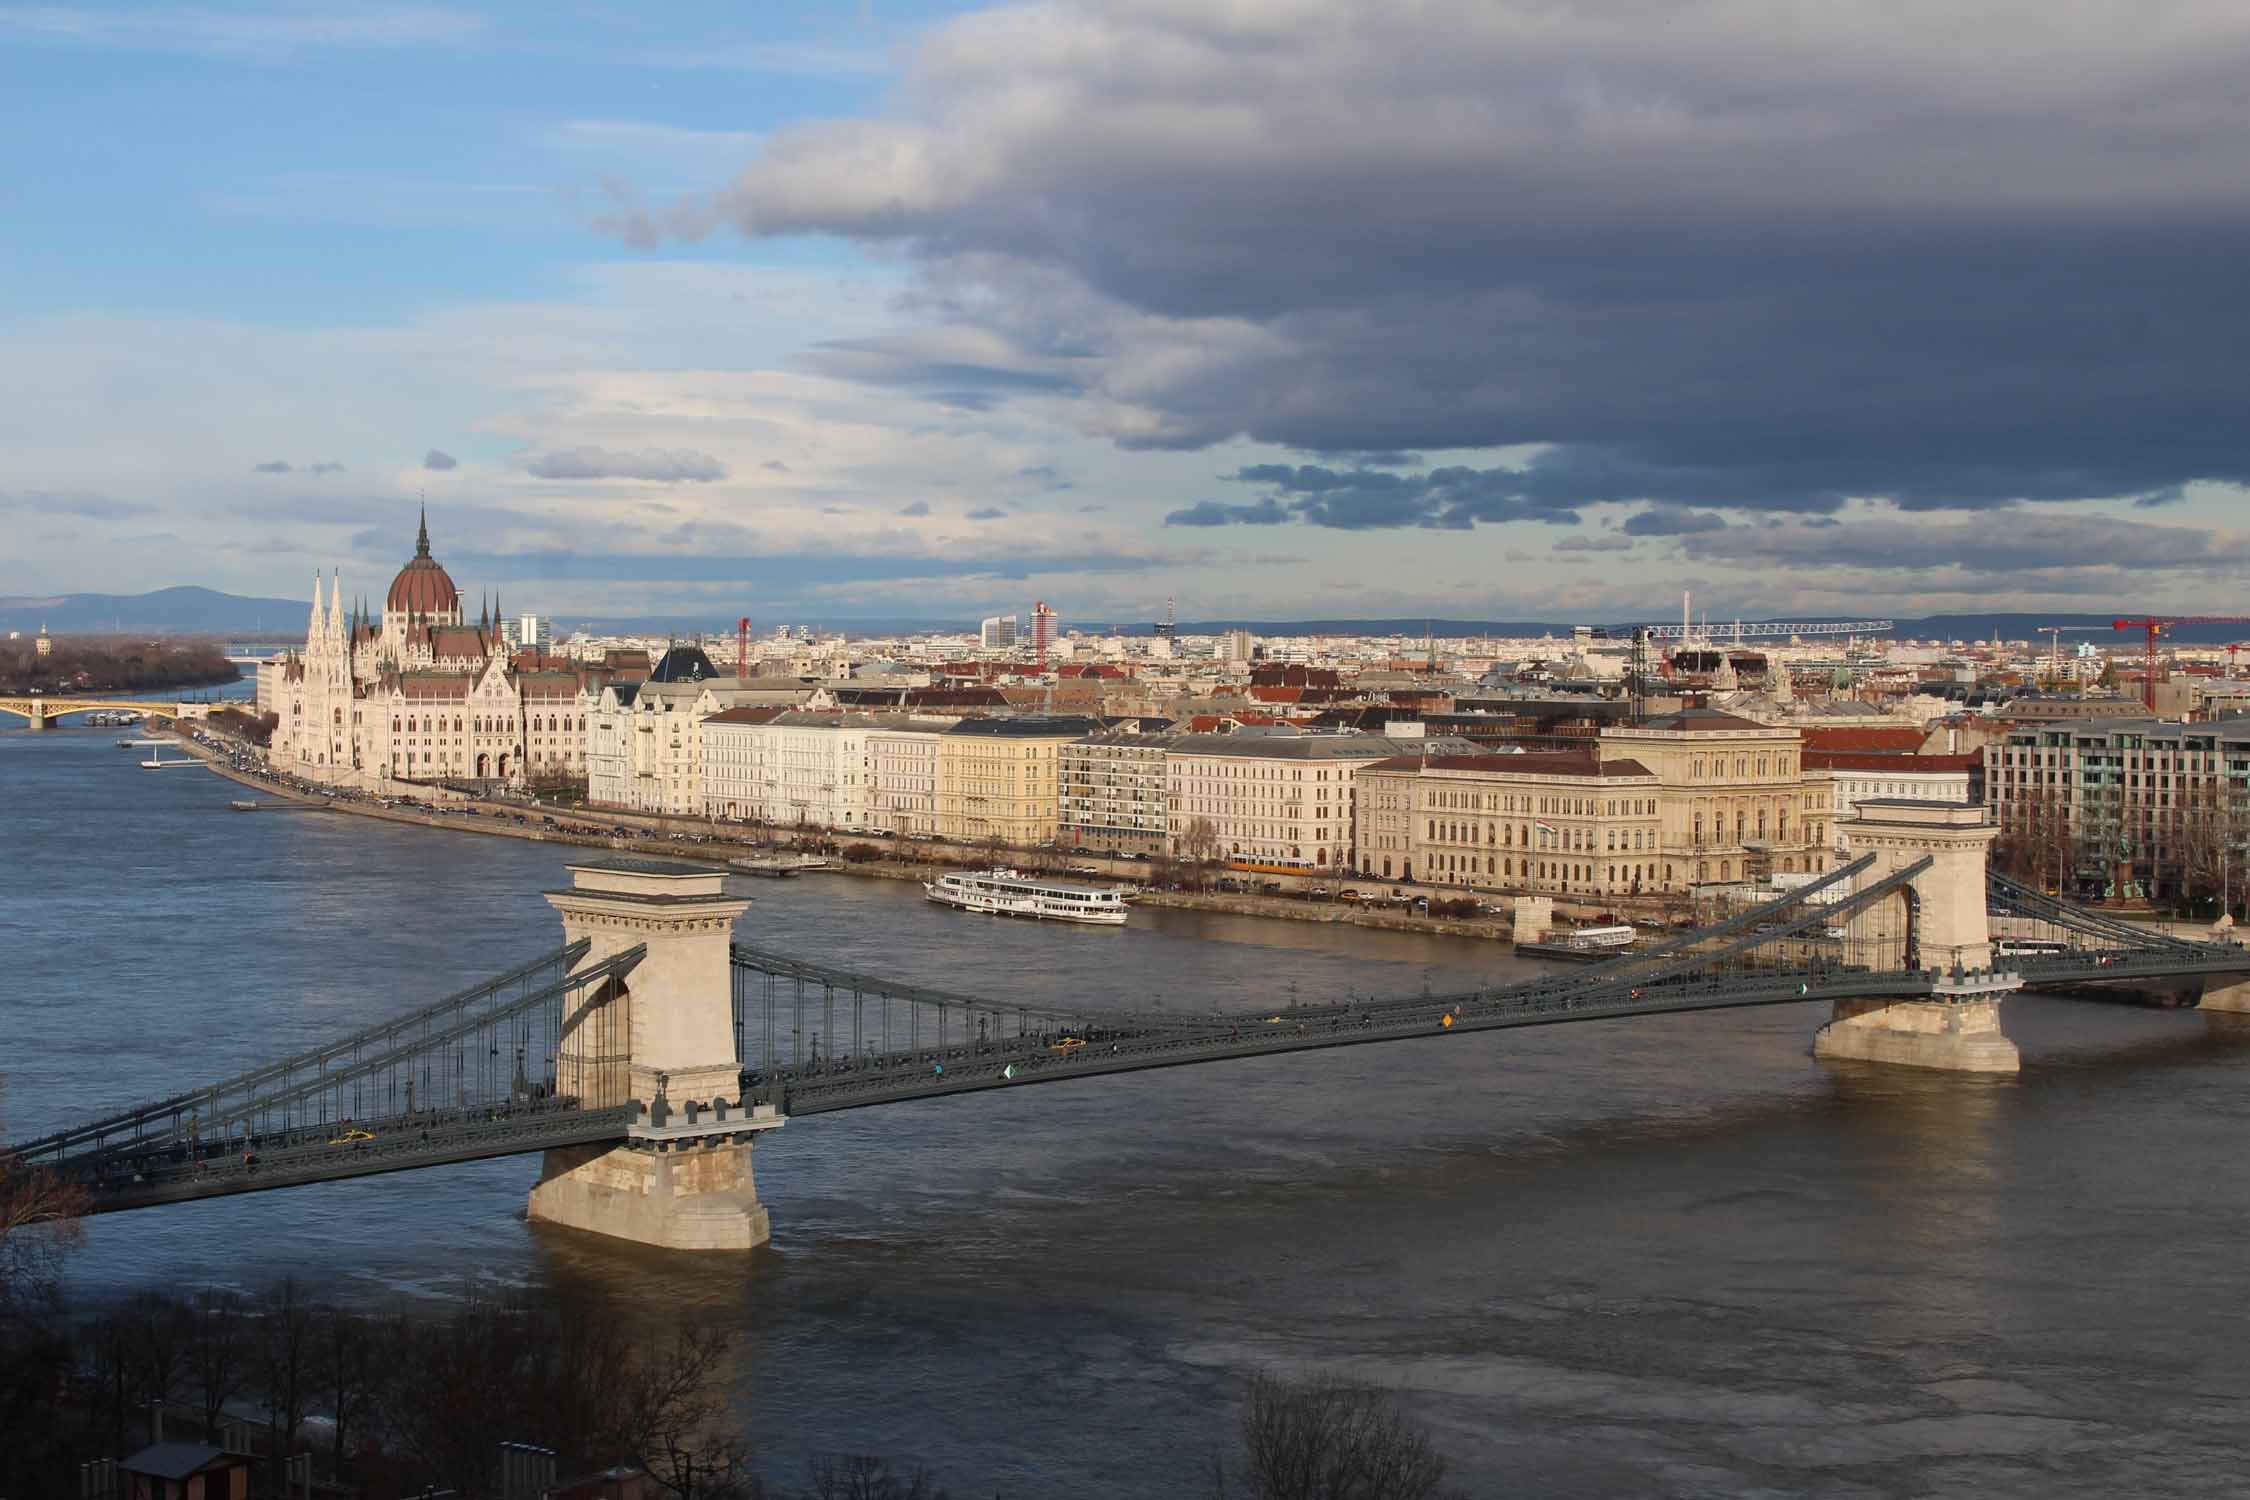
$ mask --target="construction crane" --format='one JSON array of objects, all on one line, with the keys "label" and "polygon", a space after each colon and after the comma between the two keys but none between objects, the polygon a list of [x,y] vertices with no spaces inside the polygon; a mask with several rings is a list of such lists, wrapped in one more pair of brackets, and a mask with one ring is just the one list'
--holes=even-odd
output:
[{"label": "construction crane", "polygon": [[2227,678],[2230,682],[2235,679],[2236,653],[2242,649],[2250,649],[2250,643],[2237,642],[2239,643],[2229,643],[2222,648],[2228,653],[2228,661]]},{"label": "construction crane", "polygon": [[2155,710],[2155,688],[2156,648],[2159,636],[2178,625],[2237,625],[2250,624],[2250,617],[2206,616],[2186,617],[2152,617],[2135,620],[2119,619],[2113,621],[2112,629],[2118,631],[2137,629],[2145,632],[2143,693],[2144,705],[2153,714]]},{"label": "construction crane", "polygon": [[1716,631],[1696,630],[1685,624],[1652,624],[1644,626],[1610,627],[1606,633],[1609,637],[1628,638],[1636,631],[1646,630],[1648,640],[1684,640],[1698,634],[1729,642],[1753,638],[1783,636],[1806,636],[1825,637],[1882,634],[1892,630],[1894,622],[1890,620],[1863,620],[1842,622],[1771,622],[1748,624],[1737,623]]},{"label": "construction crane", "polygon": [[[1630,683],[1632,723],[1638,724],[1646,718],[1647,680],[1651,676],[1648,648],[1652,641],[1692,639],[1696,634],[1683,604],[1683,618],[1680,624],[1640,624],[1593,628],[1588,634],[1595,639],[1619,639],[1631,641]],[[1850,636],[1881,634],[1893,629],[1893,621],[1885,619],[1842,622],[1768,622],[1747,625],[1737,622],[1725,634],[1729,644],[1757,637]]]}]

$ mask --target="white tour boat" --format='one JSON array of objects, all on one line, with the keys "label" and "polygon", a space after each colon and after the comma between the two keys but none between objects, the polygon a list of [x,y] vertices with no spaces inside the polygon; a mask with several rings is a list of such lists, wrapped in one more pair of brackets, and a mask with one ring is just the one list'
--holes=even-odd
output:
[{"label": "white tour boat", "polygon": [[1105,925],[1123,925],[1129,913],[1121,890],[1028,876],[1003,868],[986,872],[946,874],[924,885],[929,901],[973,912]]}]

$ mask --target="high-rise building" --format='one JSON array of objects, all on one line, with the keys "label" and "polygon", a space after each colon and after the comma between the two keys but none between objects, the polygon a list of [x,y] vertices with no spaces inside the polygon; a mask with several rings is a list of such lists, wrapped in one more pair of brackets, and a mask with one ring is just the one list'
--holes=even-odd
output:
[{"label": "high-rise building", "polygon": [[1253,659],[1255,647],[1253,638],[1249,630],[1233,629],[1224,632],[1218,639],[1215,651],[1216,660],[1232,663],[1247,663]]},{"label": "high-rise building", "polygon": [[1014,651],[1017,643],[1018,621],[1015,615],[994,616],[983,620],[980,627],[980,649],[990,652]]},{"label": "high-rise building", "polygon": [[535,649],[545,655],[552,645],[552,622],[548,617],[526,614],[512,620],[503,622],[500,628],[504,637],[516,650]]}]

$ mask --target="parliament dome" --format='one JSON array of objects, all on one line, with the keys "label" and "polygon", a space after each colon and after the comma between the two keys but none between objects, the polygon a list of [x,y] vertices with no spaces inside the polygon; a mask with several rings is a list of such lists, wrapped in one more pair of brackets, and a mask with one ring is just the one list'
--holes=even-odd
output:
[{"label": "parliament dome", "polygon": [[459,593],[447,572],[431,555],[425,515],[419,530],[415,555],[394,578],[386,598],[385,612],[421,617],[458,618]]}]

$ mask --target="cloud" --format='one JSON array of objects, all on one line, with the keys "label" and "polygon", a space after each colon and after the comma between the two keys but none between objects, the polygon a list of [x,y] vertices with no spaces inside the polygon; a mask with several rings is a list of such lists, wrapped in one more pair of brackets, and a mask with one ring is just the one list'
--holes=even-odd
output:
[{"label": "cloud", "polygon": [[1252,525],[1272,525],[1288,521],[1291,513],[1273,497],[1269,496],[1251,504],[1230,504],[1206,500],[1165,514],[1164,524],[1168,526],[1213,527],[1239,524]]},{"label": "cloud", "polygon": [[725,479],[729,471],[724,464],[710,455],[691,449],[668,450],[651,448],[633,452],[609,450],[589,445],[535,455],[526,464],[526,471],[536,477],[557,480],[626,479],[674,483],[706,483]]},{"label": "cloud", "polygon": [[2250,562],[2250,535],[2187,525],[2164,525],[2117,517],[2047,512],[2027,513],[2005,527],[1974,519],[1951,521],[1895,516],[1829,525],[1794,523],[1774,527],[1734,528],[1684,535],[1680,545],[1690,559],[1766,569],[1835,570],[1913,577],[1917,583],[1966,577],[2002,580],[2012,589],[2034,576],[2117,570],[2232,578]]},{"label": "cloud", "polygon": [[778,460],[768,460],[762,464],[762,468],[771,472],[786,474],[792,472],[790,465]]},{"label": "cloud", "polygon": [[1556,541],[1550,549],[1556,553],[1607,553],[1626,552],[1632,550],[1634,543],[1630,538],[1621,536],[1569,536]]},{"label": "cloud", "polygon": [[427,470],[441,472],[455,470],[458,466],[458,460],[447,452],[432,448],[425,455],[421,465]]},{"label": "cloud", "polygon": [[0,490],[0,510],[31,516],[66,514],[96,520],[119,520],[155,513],[156,507],[138,502],[119,500],[88,492],[45,490]]},{"label": "cloud", "polygon": [[1227,478],[1272,491],[1254,505],[1206,502],[1166,515],[1167,525],[1275,524],[1293,517],[1319,527],[1344,530],[1421,529],[1464,530],[1479,525],[1531,520],[1555,525],[1577,525],[1581,519],[1578,508],[1588,498],[1544,484],[1537,469],[1446,467],[1411,475],[1366,468],[1340,470],[1316,465],[1259,464],[1240,468]]},{"label": "cloud", "polygon": [[916,501],[900,508],[897,512],[898,516],[918,518],[930,516],[931,508],[927,502]]},{"label": "cloud", "polygon": [[977,521],[1001,519],[1009,513],[1002,507],[989,506],[970,510],[964,514],[967,519]]},{"label": "cloud", "polygon": [[1072,489],[1075,483],[1053,465],[1038,465],[1024,468],[1018,471],[1017,477],[1034,482],[1048,492],[1057,492]]},{"label": "cloud", "polygon": [[[1284,6],[1048,1],[957,17],[927,30],[880,114],[785,127],[669,234],[835,235],[912,257],[925,274],[927,334],[979,347],[972,361],[936,359],[913,335],[835,347],[823,368],[839,378],[951,390],[965,410],[1045,392],[1082,404],[1084,427],[1128,448],[1196,448],[1249,437],[1377,473],[1420,451],[1546,445],[1515,501],[1533,510],[1610,500],[1817,515],[1869,497],[1928,512],[2119,496],[2153,507],[2193,480],[2250,480],[2250,416],[2232,396],[2250,320],[2250,185],[2238,170],[2250,26],[2239,6],[2184,3],[2150,26],[2143,6],[2095,0],[2058,27],[2045,0],[1992,0],[1969,31],[1947,10],[1844,0],[1780,16],[1756,0],[1713,0],[1650,25],[1647,7],[1474,0],[1325,11],[1315,26]],[[1492,518],[1474,507],[1431,512],[1366,483],[1298,509],[1316,525],[1459,525]]]},{"label": "cloud", "polygon": [[1689,535],[1726,530],[1727,524],[1724,518],[1712,512],[1689,510],[1674,506],[1660,505],[1641,511],[1626,519],[1621,529],[1628,536],[1665,537]]},{"label": "cloud", "polygon": [[314,475],[323,475],[345,471],[345,465],[339,462],[328,461],[313,463],[307,471]]}]

